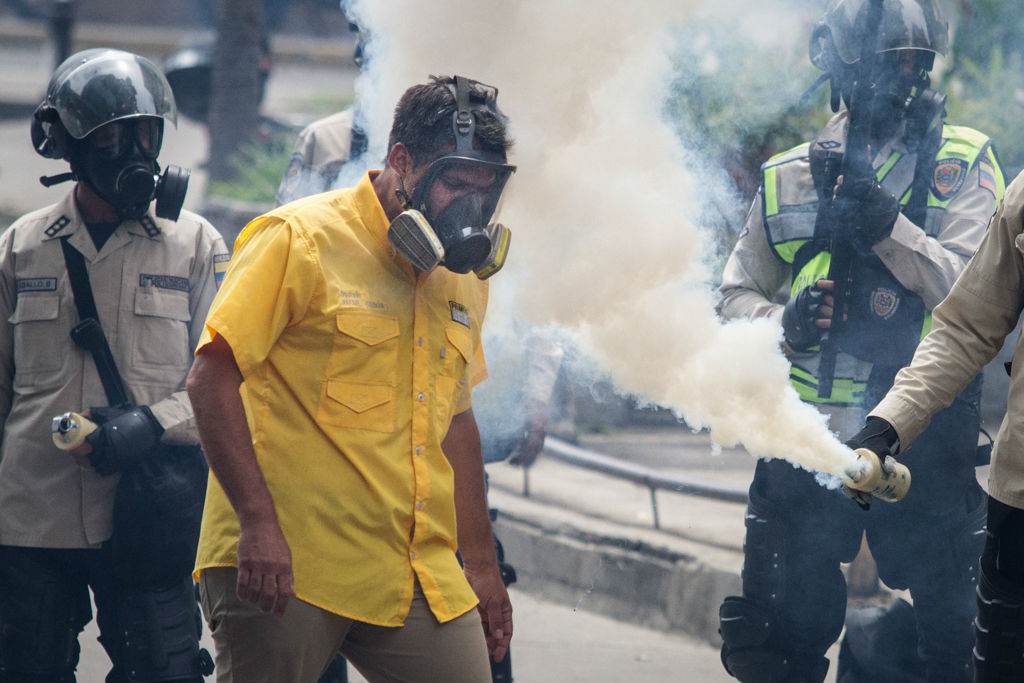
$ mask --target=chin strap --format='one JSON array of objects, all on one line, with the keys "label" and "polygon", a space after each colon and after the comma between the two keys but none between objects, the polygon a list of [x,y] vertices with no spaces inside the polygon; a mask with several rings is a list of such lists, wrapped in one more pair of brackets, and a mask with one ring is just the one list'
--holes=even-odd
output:
[{"label": "chin strap", "polygon": [[45,187],[50,187],[65,182],[75,180],[76,177],[74,173],[70,172],[60,174],[51,176],[41,176],[39,179],[40,183]]}]

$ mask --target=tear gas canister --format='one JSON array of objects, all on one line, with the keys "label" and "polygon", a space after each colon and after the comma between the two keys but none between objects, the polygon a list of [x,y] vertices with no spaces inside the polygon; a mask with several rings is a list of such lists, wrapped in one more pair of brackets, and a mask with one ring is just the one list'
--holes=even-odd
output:
[{"label": "tear gas canister", "polygon": [[53,418],[51,427],[53,443],[61,450],[71,450],[80,446],[88,435],[97,429],[97,424],[77,413],[69,412]]},{"label": "tear gas canister", "polygon": [[857,456],[857,463],[860,467],[860,471],[848,470],[843,478],[846,486],[856,490],[865,492],[888,502],[895,502],[901,500],[908,492],[911,482],[910,471],[906,466],[892,459],[887,465],[892,471],[887,470],[883,465],[877,454],[867,448],[858,448],[854,452]]}]

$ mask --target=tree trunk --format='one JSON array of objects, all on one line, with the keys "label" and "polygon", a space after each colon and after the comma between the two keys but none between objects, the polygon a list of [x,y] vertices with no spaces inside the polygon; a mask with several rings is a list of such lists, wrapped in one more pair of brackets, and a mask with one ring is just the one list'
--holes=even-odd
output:
[{"label": "tree trunk", "polygon": [[259,122],[260,78],[259,68],[264,37],[262,22],[262,9],[260,0],[221,0],[216,43],[213,53],[212,76],[212,88],[209,117],[210,154],[208,167],[211,179],[223,180],[230,179],[232,172],[230,161],[238,147],[253,139]]}]

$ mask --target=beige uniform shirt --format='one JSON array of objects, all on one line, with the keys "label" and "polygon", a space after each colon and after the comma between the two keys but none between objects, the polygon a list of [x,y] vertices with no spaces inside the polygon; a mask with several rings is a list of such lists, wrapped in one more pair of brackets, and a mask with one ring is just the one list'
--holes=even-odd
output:
[{"label": "beige uniform shirt", "polygon": [[[995,195],[981,183],[980,166],[976,163],[965,175],[961,187],[944,211],[928,210],[926,226],[917,226],[901,212],[889,236],[874,245],[873,251],[903,286],[920,296],[930,310],[943,299],[979,244],[995,205]],[[769,244],[764,220],[762,188],[753,201],[740,236],[725,266],[719,291],[720,296],[719,311],[725,319],[770,318],[781,325],[784,302],[789,296],[779,297],[780,290],[790,285],[792,267],[778,258]],[[830,416],[830,427],[844,439],[852,436],[863,423],[863,409],[826,406],[817,406],[820,411]],[[833,117],[817,139],[845,141],[847,116],[844,112]],[[906,155],[898,134],[879,150],[874,159],[874,165],[879,166],[894,154]],[[839,359],[851,368],[850,376],[868,376],[872,364],[841,353]],[[807,206],[817,209],[817,198],[811,180],[809,165],[805,158]],[[784,344],[784,350],[791,359],[799,360],[801,355]]]},{"label": "beige uniform shirt", "polygon": [[331,190],[341,168],[350,158],[354,110],[347,109],[313,122],[300,132],[287,170],[280,184],[276,197],[276,204],[281,205],[299,198]]},{"label": "beige uniform shirt", "polygon": [[[933,414],[950,403],[959,392],[999,351],[1006,336],[1013,331],[1024,306],[1024,179],[1023,173],[1011,183],[980,247],[944,301],[933,311],[933,331],[920,343],[911,365],[901,370],[892,389],[871,414],[885,419],[895,427],[903,450],[924,430]],[[995,441],[989,482],[990,494],[1000,501],[1024,509],[1024,355],[1022,335],[1015,348],[1015,365],[1011,380],[1006,413]]]},{"label": "beige uniform shirt", "polygon": [[228,251],[216,229],[200,216],[184,210],[177,223],[151,217],[120,224],[98,254],[70,192],[63,201],[22,217],[0,236],[0,319],[6,322],[0,326],[0,544],[58,548],[89,548],[110,538],[113,498],[119,476],[100,477],[91,469],[77,467],[70,456],[54,447],[49,429],[53,415],[108,404],[92,355],[74,345],[68,333],[79,321],[60,243],[64,236],[85,258],[100,321],[126,388],[137,404],[148,405],[166,431],[162,438],[167,443],[198,444],[191,406],[183,389],[207,310],[216,292],[216,273],[227,268]]}]

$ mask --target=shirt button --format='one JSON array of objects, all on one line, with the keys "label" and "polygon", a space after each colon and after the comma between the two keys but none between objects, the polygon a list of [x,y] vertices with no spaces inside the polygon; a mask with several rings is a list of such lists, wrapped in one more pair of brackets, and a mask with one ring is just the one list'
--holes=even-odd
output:
[{"label": "shirt button", "polygon": [[415,454],[419,455],[420,453],[421,455],[422,450],[421,446],[416,446],[414,450]]},{"label": "shirt button", "polygon": [[423,339],[424,338],[420,337],[418,339],[418,345],[421,346],[423,345]]},{"label": "shirt button", "polygon": [[412,552],[411,553],[411,557],[414,561],[415,560],[417,556],[415,551],[414,551]]},{"label": "shirt button", "polygon": [[419,402],[423,402],[425,400],[425,396],[423,393],[419,393],[417,398]]},{"label": "shirt button", "polygon": [[442,347],[440,351],[440,356],[441,358],[445,358],[446,356],[446,348]]},{"label": "shirt button", "polygon": [[421,500],[417,505],[417,509],[422,510],[424,506],[424,504]]}]

